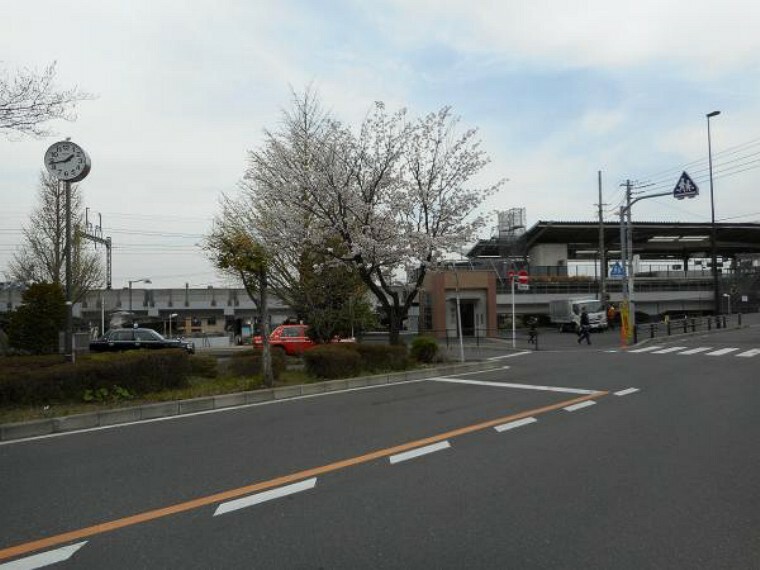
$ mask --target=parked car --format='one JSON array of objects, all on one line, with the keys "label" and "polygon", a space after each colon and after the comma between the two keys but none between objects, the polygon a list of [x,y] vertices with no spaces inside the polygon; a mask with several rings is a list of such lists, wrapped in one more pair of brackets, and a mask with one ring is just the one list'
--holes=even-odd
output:
[{"label": "parked car", "polygon": [[142,328],[123,328],[121,329],[111,329],[98,339],[90,342],[89,347],[92,352],[105,352],[141,349],[153,349],[180,348],[191,354],[195,352],[194,342],[181,339],[168,339],[152,329]]},{"label": "parked car", "polygon": [[[318,344],[308,336],[307,332],[309,327],[303,324],[284,324],[276,327],[269,336],[269,342],[271,347],[278,350],[283,350],[288,356],[297,356],[312,348]],[[260,350],[263,346],[262,337],[258,335],[253,337],[253,347]],[[336,338],[331,342],[355,342],[354,338]]]}]

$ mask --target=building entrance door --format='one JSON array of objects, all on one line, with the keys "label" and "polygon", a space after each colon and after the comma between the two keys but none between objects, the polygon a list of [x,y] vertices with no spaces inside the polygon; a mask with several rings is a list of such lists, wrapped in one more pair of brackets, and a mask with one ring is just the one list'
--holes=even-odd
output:
[{"label": "building entrance door", "polygon": [[474,336],[475,332],[475,305],[476,301],[460,301],[462,336]]}]

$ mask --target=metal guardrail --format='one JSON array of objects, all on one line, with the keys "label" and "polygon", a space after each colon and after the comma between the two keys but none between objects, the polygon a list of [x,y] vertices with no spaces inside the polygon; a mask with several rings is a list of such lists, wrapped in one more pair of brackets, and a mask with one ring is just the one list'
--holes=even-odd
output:
[{"label": "metal guardrail", "polygon": [[693,332],[707,331],[730,328],[737,328],[742,326],[742,313],[735,314],[699,317],[688,318],[636,325],[634,328],[634,343],[646,337],[651,339],[670,336],[674,334],[681,334]]}]

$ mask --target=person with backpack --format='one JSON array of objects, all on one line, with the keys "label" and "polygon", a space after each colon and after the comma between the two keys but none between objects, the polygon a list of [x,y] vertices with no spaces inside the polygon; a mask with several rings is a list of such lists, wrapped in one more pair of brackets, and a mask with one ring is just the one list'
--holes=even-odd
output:
[{"label": "person with backpack", "polygon": [[580,327],[578,335],[578,341],[576,341],[580,344],[584,338],[589,346],[591,344],[590,337],[590,324],[588,315],[587,311],[585,307],[583,307],[581,312],[580,319]]}]

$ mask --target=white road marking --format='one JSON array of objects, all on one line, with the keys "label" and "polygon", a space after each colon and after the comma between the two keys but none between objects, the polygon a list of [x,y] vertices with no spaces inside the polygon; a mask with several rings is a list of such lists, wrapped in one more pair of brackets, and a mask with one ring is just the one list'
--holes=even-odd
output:
[{"label": "white road marking", "polygon": [[510,383],[484,381],[468,380],[452,378],[438,377],[428,379],[432,381],[450,383],[455,383],[493,387],[519,389],[547,391],[588,395],[598,392],[596,390],[592,390],[571,388],[533,385]]},{"label": "white road marking", "polygon": [[450,448],[450,443],[446,440],[438,443],[418,448],[402,453],[390,456],[389,459],[390,463],[393,464],[401,462],[435,452],[445,449]]},{"label": "white road marking", "polygon": [[595,405],[597,403],[591,400],[588,400],[583,402],[576,404],[563,408],[566,411],[571,412],[591,406]]},{"label": "white road marking", "polygon": [[664,348],[661,346],[648,346],[638,349],[630,350],[627,352],[632,353],[639,353],[648,352]]},{"label": "white road marking", "polygon": [[721,356],[739,350],[738,348],[730,347],[729,348],[725,348],[710,352],[705,355],[709,356]]},{"label": "white road marking", "polygon": [[624,396],[635,393],[641,391],[637,388],[630,388],[615,392],[614,391],[614,395],[619,396]]},{"label": "white road marking", "polygon": [[272,500],[314,488],[318,479],[316,477],[302,481],[246,497],[222,503],[218,506],[213,516],[217,516]]},{"label": "white road marking", "polygon": [[749,357],[753,357],[759,354],[760,354],[760,349],[752,349],[747,351],[746,351],[736,355],[738,357],[744,357],[748,358]]},{"label": "white road marking", "polygon": [[691,355],[710,350],[714,347],[699,347],[688,350],[678,353],[681,355]]},{"label": "white road marking", "polygon": [[525,351],[511,354],[492,357],[487,358],[486,360],[496,360],[515,357],[524,355],[528,354],[532,354],[532,351]]},{"label": "white road marking", "polygon": [[67,560],[77,551],[87,543],[86,541],[75,544],[12,561],[0,565],[0,570],[32,570]]},{"label": "white road marking", "polygon": [[493,428],[498,432],[502,432],[520,427],[534,423],[538,421],[536,418],[532,417],[522,419],[518,420],[504,424],[498,425]]},{"label": "white road marking", "polygon": [[675,347],[669,347],[662,350],[659,350],[652,353],[654,354],[665,354],[679,351],[688,348],[684,346],[677,346]]}]

